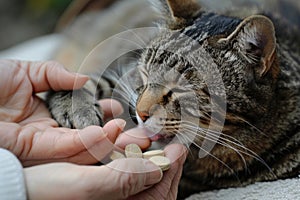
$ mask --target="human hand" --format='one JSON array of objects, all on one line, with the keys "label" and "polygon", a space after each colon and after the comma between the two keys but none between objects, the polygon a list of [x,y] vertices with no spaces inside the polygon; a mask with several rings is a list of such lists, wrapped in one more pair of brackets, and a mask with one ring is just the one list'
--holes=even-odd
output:
[{"label": "human hand", "polygon": [[173,200],[177,199],[178,187],[182,173],[183,167],[184,162],[185,162],[188,151],[187,150],[183,145],[177,144],[173,144],[166,146],[164,150],[165,152],[165,156],[169,158],[172,164],[171,165],[170,169],[169,169],[163,173],[163,177],[161,181],[157,184],[156,184],[152,187],[128,198],[128,199],[133,200]]},{"label": "human hand", "polygon": [[[102,150],[112,150],[103,148],[103,146],[112,144],[124,126],[125,122],[119,119],[111,121],[102,128],[94,126],[88,127],[82,130],[75,130],[64,128],[60,128],[56,122],[51,117],[44,103],[36,94],[50,89],[55,90],[66,90],[77,89],[83,86],[89,77],[68,72],[59,64],[55,62],[31,62],[7,60],[2,60],[0,63],[0,111],[0,146],[13,152],[21,161],[24,166],[56,161],[65,161],[84,164],[90,164],[96,162],[108,153]],[[100,102],[106,116],[121,113],[122,109],[121,105],[115,101],[104,100]],[[92,148],[99,149],[99,156],[91,155],[88,150]]]},{"label": "human hand", "polygon": [[133,199],[154,200],[158,199],[163,200],[171,200],[176,199],[178,186],[182,170],[183,163],[185,160],[187,151],[184,146],[177,144],[172,144],[165,148],[166,155],[172,162],[170,169],[164,173],[163,178],[161,170],[150,161],[143,159],[128,158],[115,160],[106,165],[98,166],[82,166],[66,163],[59,163],[42,165],[25,168],[25,177],[27,188],[28,197],[32,200],[39,199],[87,199],[91,200],[96,199],[104,199],[108,200],[119,199]]}]

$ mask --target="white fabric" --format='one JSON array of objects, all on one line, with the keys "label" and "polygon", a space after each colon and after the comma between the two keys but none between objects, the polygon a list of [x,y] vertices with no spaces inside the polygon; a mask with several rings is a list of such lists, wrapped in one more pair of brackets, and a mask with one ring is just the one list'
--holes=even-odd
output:
[{"label": "white fabric", "polygon": [[185,200],[300,200],[300,175],[299,177],[291,179],[272,181],[274,182],[258,182],[254,184],[239,188],[232,188],[213,191],[205,192],[193,195]]},{"label": "white fabric", "polygon": [[23,168],[20,162],[19,161],[13,154],[6,150],[0,148],[0,199],[3,200],[25,200],[26,198],[25,182],[24,179]]}]

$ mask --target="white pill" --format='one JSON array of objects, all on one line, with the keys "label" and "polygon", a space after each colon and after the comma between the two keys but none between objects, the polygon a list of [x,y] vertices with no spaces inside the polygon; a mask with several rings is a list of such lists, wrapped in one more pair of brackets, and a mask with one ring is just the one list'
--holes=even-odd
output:
[{"label": "white pill", "polygon": [[125,150],[125,154],[127,158],[142,158],[143,156],[143,154],[140,148],[137,144],[128,144],[130,145],[126,145]]},{"label": "white pill", "polygon": [[163,150],[149,150],[151,151],[147,151],[143,153],[143,157],[144,159],[148,159],[154,156],[165,156],[165,154]]},{"label": "white pill", "polygon": [[161,171],[165,171],[169,169],[170,167],[170,165],[171,163],[169,158],[162,156],[154,156],[148,159],[156,165],[158,166],[163,170]]}]

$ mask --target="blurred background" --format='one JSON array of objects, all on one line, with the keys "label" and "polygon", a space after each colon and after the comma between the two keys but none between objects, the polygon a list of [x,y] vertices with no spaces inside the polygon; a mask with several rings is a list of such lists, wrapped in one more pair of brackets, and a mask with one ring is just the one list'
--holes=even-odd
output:
[{"label": "blurred background", "polygon": [[[117,0],[41,0],[0,0],[0,51],[26,40],[50,33],[54,31],[58,21],[68,6],[75,1],[80,4],[84,4],[84,2],[94,2],[89,6],[94,8],[98,6],[98,8],[102,8]],[[216,10],[222,10],[242,5],[250,7],[254,5],[258,7],[263,7],[270,12],[275,12],[280,13],[280,16],[287,19],[300,29],[300,5],[299,0],[221,0],[199,0],[210,8],[216,8]]]},{"label": "blurred background", "polygon": [[21,42],[35,37],[53,32],[55,28],[57,22],[60,17],[69,4],[73,1],[71,0],[0,0],[0,51],[13,45]]}]

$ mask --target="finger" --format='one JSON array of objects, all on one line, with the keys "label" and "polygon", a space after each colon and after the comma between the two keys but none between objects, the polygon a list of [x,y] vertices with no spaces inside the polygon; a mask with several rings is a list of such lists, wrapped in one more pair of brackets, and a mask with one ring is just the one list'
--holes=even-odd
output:
[{"label": "finger", "polygon": [[[105,132],[101,127],[95,126],[90,126],[86,128],[79,131],[78,135],[75,135],[75,139],[72,141],[76,141],[70,144],[74,146],[69,148],[76,148],[78,149],[73,149],[73,152],[72,156],[74,157],[74,153],[75,151],[77,154],[86,151],[98,161],[100,161],[105,157],[113,150],[114,146],[114,145],[108,137],[108,133]],[[110,137],[113,135],[117,135],[121,131],[117,129],[113,130],[110,130]],[[75,156],[76,157],[82,158],[83,157],[79,155]],[[72,152],[72,151],[67,151],[67,153]],[[62,144],[67,142],[62,142],[61,145]],[[65,147],[61,146],[61,148]],[[57,153],[56,156],[58,155]]]},{"label": "finger", "polygon": [[[186,157],[186,150],[184,146],[182,145],[176,144],[172,144],[167,146],[164,150],[166,155],[171,161],[171,165],[170,169],[164,172],[164,176],[160,183],[150,188],[146,191],[148,196],[150,197],[154,197],[151,199],[170,199],[175,200],[177,196],[178,189],[178,185],[180,180],[182,169],[183,163]],[[141,193],[131,198],[132,199],[143,199],[145,198],[145,194]]]},{"label": "finger", "polygon": [[114,144],[123,149],[127,146],[126,145],[133,143],[138,145],[142,149],[144,150],[150,147],[151,143],[150,139],[148,138],[146,134],[145,129],[141,128],[135,128],[128,130],[122,134],[121,133]]},{"label": "finger", "polygon": [[104,132],[107,133],[107,136],[109,140],[113,143],[115,143],[115,141],[119,135],[123,130],[126,124],[126,121],[122,119],[115,119],[106,123],[103,128]]},{"label": "finger", "polygon": [[104,118],[109,118],[113,117],[114,118],[122,114],[124,110],[120,102],[117,101],[112,99],[103,99],[99,101],[99,102],[103,111],[104,111]]},{"label": "finger", "polygon": [[[105,166],[105,171],[102,170],[101,173],[105,174],[105,178],[101,180],[101,185],[99,193],[106,194],[102,196],[101,195],[102,199],[112,199],[112,194],[114,194],[113,199],[125,199],[130,196],[138,193],[144,190],[149,187],[149,186],[159,182],[162,177],[162,173],[161,169],[148,160],[135,158],[128,158],[126,159],[119,159],[112,162]],[[100,170],[96,168],[95,170]],[[106,175],[109,174],[109,176]]]},{"label": "finger", "polygon": [[19,65],[21,69],[25,70],[32,84],[34,92],[40,92],[45,91],[51,89],[56,91],[59,90],[67,90],[78,89],[82,87],[88,79],[88,77],[84,75],[77,74],[69,72],[60,64],[56,62],[52,61],[42,62],[35,62],[19,61]]},{"label": "finger", "polygon": [[179,183],[182,175],[183,168],[183,164],[178,163],[178,166],[176,172],[173,177],[173,181],[172,179],[171,185],[170,192],[169,192],[167,200],[168,199],[175,199],[177,198],[178,190]]},{"label": "finger", "polygon": [[[64,128],[49,128],[41,130],[36,127],[28,125],[24,127],[21,127],[16,124],[10,123],[11,125],[8,132],[0,131],[0,135],[6,135],[7,139],[1,140],[2,145],[13,152],[19,157],[22,162],[43,160],[52,161],[52,160],[69,161],[82,164],[91,164],[101,160],[111,152],[114,146],[101,127],[95,126],[91,126],[81,130],[77,130]],[[119,133],[113,133],[113,129],[110,133],[116,135]]]},{"label": "finger", "polygon": [[178,191],[178,186],[181,178],[183,167],[183,165],[186,159],[188,150],[183,145],[179,144],[172,144],[170,145],[169,145],[164,149],[166,157],[168,157],[171,161],[171,166],[169,170],[165,173],[165,176],[169,176],[169,192],[167,198],[168,199],[176,199]]},{"label": "finger", "polygon": [[181,178],[183,167],[187,154],[187,150],[183,145],[177,144],[171,144],[173,145],[169,145],[165,148],[166,156],[171,160],[172,164],[170,170],[168,171],[167,172],[166,176],[170,176],[171,177],[170,188],[167,199],[175,199],[177,198],[178,188],[179,183]]},{"label": "finger", "polygon": [[169,144],[171,145],[167,145],[164,150],[165,152],[165,156],[169,158],[172,164],[173,163],[179,160],[180,164],[183,164],[186,158],[188,152],[185,146],[184,146],[180,144]]},{"label": "finger", "polygon": [[79,164],[85,165],[90,164],[100,163],[99,162],[94,156],[90,154],[90,152],[86,150],[87,151],[79,152],[79,153],[69,157],[60,158],[46,159],[35,159],[27,160],[29,159],[23,160],[21,160],[23,166],[26,167],[33,166],[37,165],[50,163],[57,162],[65,162]]},{"label": "finger", "polygon": [[[83,151],[90,148],[98,143],[104,141],[107,135],[106,132],[105,134],[102,128],[97,126],[90,126],[81,130],[62,128],[55,128],[48,130],[51,131],[54,136],[54,134],[56,135],[55,140],[54,152],[56,152],[55,157],[64,157],[72,155],[74,155],[74,152],[78,153],[79,152]],[[49,132],[47,130],[42,134],[45,135],[45,134],[49,135]]]}]

